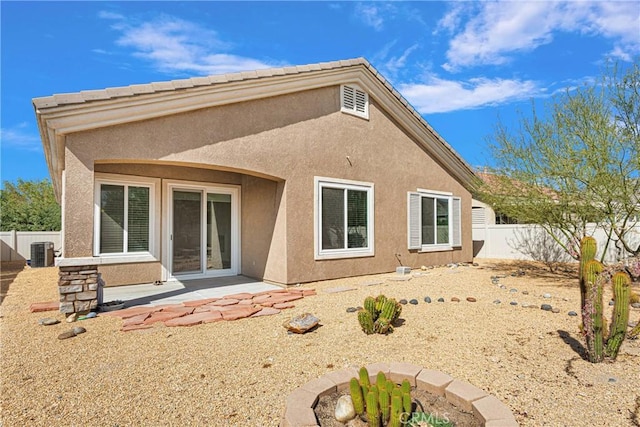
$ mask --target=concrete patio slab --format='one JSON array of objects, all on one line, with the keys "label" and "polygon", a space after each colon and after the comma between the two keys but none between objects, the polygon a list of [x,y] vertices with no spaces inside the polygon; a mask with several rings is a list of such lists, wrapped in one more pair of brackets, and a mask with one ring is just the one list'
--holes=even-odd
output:
[{"label": "concrete patio slab", "polygon": [[178,304],[185,302],[213,298],[220,299],[229,295],[237,295],[256,294],[277,291],[288,291],[278,286],[242,276],[224,277],[183,281],[168,281],[160,285],[148,284],[107,287],[102,288],[104,302],[119,300],[124,301],[126,307],[142,305]]}]

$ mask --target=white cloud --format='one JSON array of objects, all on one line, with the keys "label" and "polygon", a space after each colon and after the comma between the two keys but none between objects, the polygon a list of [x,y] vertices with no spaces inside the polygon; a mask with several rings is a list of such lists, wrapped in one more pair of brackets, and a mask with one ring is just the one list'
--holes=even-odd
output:
[{"label": "white cloud", "polygon": [[116,21],[111,27],[122,34],[115,43],[120,46],[133,49],[133,55],[153,64],[159,71],[172,74],[179,73],[220,74],[234,72],[267,68],[283,64],[270,64],[257,59],[235,55],[229,52],[234,46],[221,40],[216,32],[198,24],[168,15],[161,16],[151,21],[139,22],[110,14],[104,16],[100,15],[106,19],[111,19]]},{"label": "white cloud", "polygon": [[437,77],[430,77],[428,82],[419,84],[402,84],[397,87],[404,97],[422,114],[440,113],[498,105],[516,101],[522,101],[541,94],[542,91],[535,82],[528,80],[492,79],[484,78],[474,78],[465,82],[441,79]]},{"label": "white cloud", "polygon": [[[408,58],[410,54],[414,51],[419,48],[419,44],[414,44],[408,48],[403,51],[400,56],[393,56],[389,59],[385,59],[381,66],[381,69],[384,70],[384,74],[390,78],[391,78],[397,75],[399,71],[400,71],[406,67]],[[385,46],[384,50],[379,54],[384,56],[379,57],[382,63],[382,58],[387,56],[395,42],[392,43],[392,44]]]},{"label": "white cloud", "polygon": [[[612,51],[619,57],[629,56],[640,52],[640,8],[637,2],[485,2],[468,5],[464,11],[458,6],[448,13],[439,23],[438,27],[443,28],[455,33],[455,27],[460,25],[460,14],[473,14],[462,30],[452,38],[447,55],[448,62],[444,66],[448,71],[463,67],[486,64],[498,65],[507,62],[514,53],[531,51],[542,45],[550,43],[557,31],[571,32],[612,39],[614,44]],[[476,13],[470,12],[476,8],[480,8]]]},{"label": "white cloud", "polygon": [[383,27],[384,21],[380,13],[380,9],[377,5],[370,3],[365,4],[360,4],[356,5],[355,12],[358,18],[368,26],[373,27],[376,31],[380,31]]},{"label": "white cloud", "polygon": [[0,140],[4,148],[9,147],[27,151],[42,151],[42,144],[40,138],[37,134],[31,133],[28,130],[28,123],[21,123],[10,128],[0,128]]}]

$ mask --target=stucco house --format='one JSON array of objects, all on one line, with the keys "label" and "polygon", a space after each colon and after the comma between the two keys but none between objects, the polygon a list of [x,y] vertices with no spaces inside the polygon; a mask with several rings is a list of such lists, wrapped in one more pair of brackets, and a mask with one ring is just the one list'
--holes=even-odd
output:
[{"label": "stucco house", "polygon": [[394,271],[399,265],[420,266],[472,261],[471,192],[475,176],[471,168],[364,58],[347,60],[54,95],[33,100],[46,158],[63,217],[63,245],[59,266],[96,265],[108,286],[233,275],[244,275],[280,285]]}]

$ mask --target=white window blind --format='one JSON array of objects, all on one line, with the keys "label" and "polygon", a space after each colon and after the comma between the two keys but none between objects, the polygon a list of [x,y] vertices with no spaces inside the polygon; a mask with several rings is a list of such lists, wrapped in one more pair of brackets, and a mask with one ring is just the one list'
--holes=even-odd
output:
[{"label": "white window blind", "polygon": [[139,252],[150,252],[150,188],[146,186],[138,186],[123,184],[111,184],[101,183],[99,191],[99,221],[98,246],[100,254]]}]

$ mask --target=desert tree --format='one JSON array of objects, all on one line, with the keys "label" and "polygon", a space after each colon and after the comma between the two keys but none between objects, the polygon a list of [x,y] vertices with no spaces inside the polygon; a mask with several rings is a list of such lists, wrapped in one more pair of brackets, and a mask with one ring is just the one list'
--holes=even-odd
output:
[{"label": "desert tree", "polygon": [[0,193],[0,230],[5,231],[13,230],[20,231],[58,231],[61,227],[61,212],[60,207],[56,201],[50,180],[34,180],[26,181],[19,178],[15,184],[6,180]]},{"label": "desert tree", "polygon": [[495,209],[521,222],[539,225],[575,260],[580,258],[579,245],[581,238],[591,232],[588,224],[596,224],[604,230],[610,242],[616,242],[628,255],[640,256],[640,243],[631,230],[640,222],[640,62],[636,59],[633,63],[622,66],[618,64],[609,65],[599,78],[587,84],[568,89],[550,98],[539,112],[534,103],[530,115],[520,114],[516,127],[512,130],[499,120],[489,145],[495,166],[487,171],[479,185],[478,196]]}]

